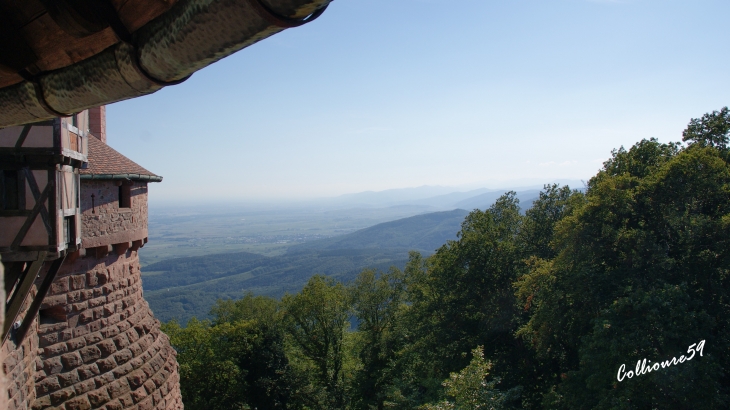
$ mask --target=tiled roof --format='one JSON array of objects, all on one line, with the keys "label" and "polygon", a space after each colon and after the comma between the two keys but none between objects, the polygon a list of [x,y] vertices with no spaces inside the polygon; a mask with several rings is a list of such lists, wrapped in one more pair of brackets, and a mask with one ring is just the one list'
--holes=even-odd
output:
[{"label": "tiled roof", "polygon": [[[79,170],[81,175],[105,176],[109,178],[114,175],[118,176],[125,175],[139,175],[140,179],[161,180],[162,178],[144,168],[115,150],[90,134],[88,138],[88,168]],[[136,179],[132,177],[129,179]]]}]

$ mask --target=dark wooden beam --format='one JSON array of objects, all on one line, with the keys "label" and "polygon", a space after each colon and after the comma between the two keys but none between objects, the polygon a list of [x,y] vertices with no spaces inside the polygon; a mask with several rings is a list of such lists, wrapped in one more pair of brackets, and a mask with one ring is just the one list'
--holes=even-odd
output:
[{"label": "dark wooden beam", "polygon": [[39,252],[38,258],[30,264],[24,273],[20,281],[7,306],[2,336],[2,345],[6,341],[12,327],[20,313],[23,304],[27,296],[30,291],[38,273],[44,264],[47,252]]},{"label": "dark wooden beam", "polygon": [[18,345],[21,343],[32,323],[39,311],[43,301],[50,287],[65,259],[65,254],[64,256],[53,261],[46,274],[27,312],[26,313],[20,326],[15,333],[15,340]]}]

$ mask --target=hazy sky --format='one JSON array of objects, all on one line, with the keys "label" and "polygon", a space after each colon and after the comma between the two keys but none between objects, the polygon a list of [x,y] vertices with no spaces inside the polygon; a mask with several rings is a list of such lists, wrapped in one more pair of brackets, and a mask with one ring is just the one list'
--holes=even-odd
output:
[{"label": "hazy sky", "polygon": [[690,119],[730,104],[730,56],[728,52],[730,0],[336,0],[318,20],[300,28],[290,29],[243,50],[193,75],[188,81],[148,96],[108,106],[109,145],[165,179],[152,187],[151,199],[158,201],[310,197],[423,185],[482,186],[567,179],[589,179],[614,148],[629,146],[645,137],[675,142]]}]

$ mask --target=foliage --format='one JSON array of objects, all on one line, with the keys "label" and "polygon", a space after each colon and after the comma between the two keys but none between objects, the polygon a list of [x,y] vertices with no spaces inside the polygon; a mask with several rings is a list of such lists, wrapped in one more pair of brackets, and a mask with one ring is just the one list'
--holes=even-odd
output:
[{"label": "foliage", "polygon": [[[730,127],[728,108],[692,120],[684,134],[687,146],[644,139],[628,149],[616,149],[583,193],[556,185],[546,186],[530,208],[522,213],[514,192],[508,192],[486,211],[474,210],[465,217],[456,240],[448,241],[429,258],[412,251],[403,271],[395,267],[385,272],[366,268],[348,285],[326,276],[313,275],[301,291],[276,300],[250,294],[239,300],[218,301],[213,310],[213,323],[192,320],[184,330],[174,322],[164,326],[178,352],[185,404],[190,409],[282,408],[373,409],[532,409],[727,408],[730,404],[730,356],[721,353],[730,343],[730,154],[727,146]],[[622,364],[630,371],[640,359],[656,363],[686,354],[688,346],[706,341],[705,355],[660,370],[619,380],[616,373]]]},{"label": "foliage", "polygon": [[396,358],[396,353],[402,346],[402,339],[399,327],[400,312],[405,308],[406,274],[393,266],[387,273],[381,273],[368,269],[360,273],[351,288],[352,304],[355,316],[359,321],[358,330],[361,341],[359,356],[362,366],[355,376],[356,395],[358,399],[358,407],[383,409],[394,381],[393,363]]},{"label": "foliage", "polygon": [[[718,150],[701,144],[678,151],[676,144],[661,144],[654,140],[644,140],[628,151],[617,150],[599,174],[590,181],[585,203],[572,214],[558,223],[555,244],[557,255],[554,259],[535,261],[531,270],[518,284],[518,295],[530,311],[530,318],[518,334],[532,343],[541,355],[559,361],[563,379],[554,386],[544,403],[551,408],[621,408],[628,406],[661,408],[724,408],[727,404],[727,394],[719,387],[728,383],[722,371],[729,363],[722,356],[709,357],[621,383],[616,380],[616,371],[622,363],[632,364],[641,359],[660,360],[681,355],[690,344],[706,339],[708,344],[728,345],[728,274],[730,266],[730,232],[726,221],[730,212],[730,168]],[[691,388],[694,382],[704,389]]]},{"label": "foliage", "polygon": [[718,148],[727,148],[730,134],[730,111],[728,107],[724,107],[719,111],[715,111],[704,115],[700,118],[691,120],[687,128],[683,133],[683,141],[688,141],[692,144],[698,144],[701,146],[708,146]]},{"label": "foliage", "polygon": [[282,409],[295,402],[293,395],[300,383],[292,373],[284,349],[284,335],[282,327],[273,318],[271,308],[276,306],[276,300],[248,295],[243,299],[234,303],[221,302],[216,308],[216,319],[213,323],[191,319],[184,329],[174,321],[163,325],[163,329],[170,337],[171,343],[178,352],[182,393],[186,408],[215,410],[252,408],[267,409]]},{"label": "foliage", "polygon": [[500,410],[505,399],[505,394],[500,392],[495,388],[500,379],[487,380],[492,364],[484,359],[483,347],[479,346],[472,351],[472,359],[468,366],[457,373],[451,373],[450,377],[444,381],[443,385],[446,389],[445,393],[451,400],[447,399],[435,404],[429,404],[420,407],[424,410]]},{"label": "foliage", "polygon": [[326,391],[326,404],[328,408],[337,409],[343,408],[345,402],[344,367],[345,363],[344,348],[346,329],[349,325],[349,304],[347,292],[343,285],[323,276],[315,274],[297,295],[285,295],[281,302],[281,311],[284,325],[295,347],[300,349],[302,355],[312,363],[316,373],[314,378],[318,385]]}]

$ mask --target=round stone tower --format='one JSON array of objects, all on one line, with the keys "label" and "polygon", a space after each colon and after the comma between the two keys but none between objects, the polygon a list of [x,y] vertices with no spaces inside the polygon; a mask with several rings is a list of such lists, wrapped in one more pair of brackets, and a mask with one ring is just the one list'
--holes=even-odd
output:
[{"label": "round stone tower", "polygon": [[[143,297],[140,265],[138,253],[147,241],[147,184],[161,179],[106,145],[103,129],[94,130],[94,110],[90,113],[92,134],[97,135],[88,139],[88,168],[80,171],[81,247],[66,257],[41,304],[38,316],[22,340],[8,339],[0,353],[4,372],[8,377],[8,409],[60,410],[183,409],[175,352]],[[22,310],[27,310],[49,267],[44,265]],[[103,124],[103,110],[96,112],[98,123]]]}]

